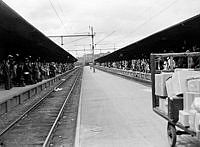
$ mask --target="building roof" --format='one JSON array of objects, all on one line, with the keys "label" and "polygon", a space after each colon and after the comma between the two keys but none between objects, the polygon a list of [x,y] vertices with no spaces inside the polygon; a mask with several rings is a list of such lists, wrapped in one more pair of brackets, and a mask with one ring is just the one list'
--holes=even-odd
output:
[{"label": "building roof", "polygon": [[124,60],[135,59],[145,57],[149,58],[150,53],[160,53],[165,51],[166,52],[172,52],[170,51],[178,52],[182,52],[187,51],[183,49],[183,47],[187,48],[191,48],[192,46],[196,45],[200,48],[200,15],[197,15],[193,17],[163,30],[149,36],[125,47],[110,54],[100,58],[99,58],[94,61],[99,62],[115,61]]},{"label": "building roof", "polygon": [[46,61],[63,62],[75,62],[78,60],[70,54],[52,41],[37,29],[29,23],[12,9],[6,4],[2,1],[0,1],[0,15],[1,13],[0,22],[0,50],[1,54],[0,59],[1,60],[5,59],[8,54],[18,54],[22,57],[31,56],[34,58],[39,58]]}]

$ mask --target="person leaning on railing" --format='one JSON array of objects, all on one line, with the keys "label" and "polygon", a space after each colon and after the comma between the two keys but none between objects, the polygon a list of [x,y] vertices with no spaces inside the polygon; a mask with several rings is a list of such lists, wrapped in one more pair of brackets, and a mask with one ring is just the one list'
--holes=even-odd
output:
[{"label": "person leaning on railing", "polygon": [[[193,67],[196,68],[200,68],[200,56],[194,56],[193,58],[192,56]],[[194,52],[200,52],[200,49],[198,47],[194,46],[192,48],[193,53]]]}]

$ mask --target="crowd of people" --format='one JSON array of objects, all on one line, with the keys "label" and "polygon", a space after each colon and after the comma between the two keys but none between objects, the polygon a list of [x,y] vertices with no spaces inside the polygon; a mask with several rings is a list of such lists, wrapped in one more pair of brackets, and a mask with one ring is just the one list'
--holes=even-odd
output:
[{"label": "crowd of people", "polygon": [[148,73],[150,72],[150,63],[149,59],[140,59],[136,60],[132,60],[131,69],[131,70],[136,71],[138,71]]},{"label": "crowd of people", "polygon": [[[188,57],[190,58],[184,57],[176,57],[172,58],[168,57],[163,57],[165,58],[160,58],[156,59],[156,69],[159,70],[169,70],[177,68],[200,68],[200,57]],[[140,59],[135,59],[127,61],[124,61],[110,62],[102,64],[104,66],[120,69],[126,70],[137,71],[141,72],[150,73],[150,59],[148,58],[144,58]],[[187,53],[192,52],[199,52],[200,50],[200,48],[195,45],[191,49],[187,49],[187,51],[184,47],[181,49]],[[173,53],[172,49],[170,52],[171,53]],[[166,53],[165,49],[164,52],[165,53]]]},{"label": "crowd of people", "polygon": [[138,71],[148,73],[150,72],[150,60],[148,59],[144,59],[144,58],[142,59],[132,60],[126,61],[116,62],[105,64],[103,65],[105,66],[115,68],[126,70]]},{"label": "crowd of people", "polygon": [[31,60],[31,56],[28,57],[30,58],[24,58],[23,60],[21,57],[20,59],[18,54],[14,55],[16,56],[8,55],[8,58],[7,58],[1,62],[0,63],[0,82],[5,85],[5,89],[8,90],[12,88],[14,86],[23,86],[28,85],[35,84],[45,79],[51,78],[57,76],[55,75],[59,74],[63,73],[72,68],[73,68],[73,64],[67,64],[51,62],[52,63],[42,62],[36,59],[35,61]]},{"label": "crowd of people", "polygon": [[[172,70],[176,68],[200,68],[200,57],[198,56],[193,56],[189,57],[176,57],[172,58],[170,57],[158,58],[157,60],[157,64],[156,68],[159,70]],[[192,48],[185,51],[186,53],[195,52],[199,52],[200,50],[197,46],[193,46]],[[169,52],[172,53],[173,53],[173,51]]]}]

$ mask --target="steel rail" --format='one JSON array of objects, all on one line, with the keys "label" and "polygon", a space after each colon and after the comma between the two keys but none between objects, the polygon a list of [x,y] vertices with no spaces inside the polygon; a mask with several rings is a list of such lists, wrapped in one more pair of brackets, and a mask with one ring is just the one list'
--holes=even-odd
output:
[{"label": "steel rail", "polygon": [[42,147],[47,147],[50,140],[52,136],[54,129],[55,129],[58,122],[63,112],[65,106],[68,100],[72,93],[72,91],[73,91],[76,84],[79,78],[80,72],[77,74],[77,76],[74,83],[73,84],[70,90],[70,91],[67,96],[63,104],[62,105],[61,109],[60,109],[59,113],[56,118],[53,125],[52,126],[44,142]]},{"label": "steel rail", "polygon": [[[2,136],[4,134],[12,127],[23,118],[25,117],[23,116],[25,116],[31,111],[35,109],[33,108],[35,108],[45,99],[46,99],[47,96],[51,94],[54,90],[56,88],[63,84],[69,77],[71,77],[70,75],[68,78],[62,81],[60,82],[62,83],[57,84],[54,88],[47,93],[37,102],[27,110],[14,121],[4,129],[0,132],[0,136]],[[73,69],[72,72],[74,71]]]}]

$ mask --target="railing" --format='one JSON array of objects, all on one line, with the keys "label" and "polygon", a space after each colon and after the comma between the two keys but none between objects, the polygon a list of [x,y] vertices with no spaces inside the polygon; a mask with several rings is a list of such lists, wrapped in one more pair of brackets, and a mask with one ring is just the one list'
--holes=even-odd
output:
[{"label": "railing", "polygon": [[0,115],[1,115],[8,112],[18,105],[22,104],[22,103],[28,99],[29,99],[37,94],[38,94],[45,89],[51,86],[55,83],[59,81],[66,75],[70,72],[76,69],[76,68],[73,69],[68,71],[53,78],[51,78],[43,82],[33,85],[29,88],[24,88],[24,90],[16,93],[9,96],[7,97],[9,98],[3,98],[2,96],[2,99],[6,99],[2,101],[1,99],[0,103]]},{"label": "railing", "polygon": [[126,70],[114,68],[110,68],[101,66],[95,66],[95,68],[96,68],[103,71],[109,72],[113,74],[118,74],[116,75],[124,76],[130,78],[131,78],[142,81],[147,82],[149,82],[150,84],[151,80],[151,73],[147,73],[136,71]]}]

